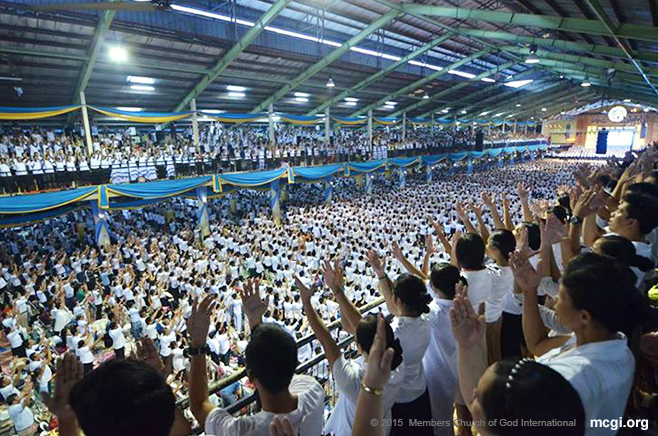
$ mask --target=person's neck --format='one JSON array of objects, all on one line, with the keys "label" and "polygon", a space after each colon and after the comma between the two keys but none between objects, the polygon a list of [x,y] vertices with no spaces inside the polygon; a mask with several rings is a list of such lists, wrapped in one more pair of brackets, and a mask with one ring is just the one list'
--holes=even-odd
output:
[{"label": "person's neck", "polygon": [[621,229],[619,232],[615,232],[619,235],[631,241],[644,242],[646,242],[646,237],[642,233],[635,229],[631,228],[623,228],[625,229]]},{"label": "person's neck", "polygon": [[592,328],[588,329],[584,329],[580,332],[576,332],[576,346],[582,346],[591,343],[607,341],[615,339],[618,335],[615,333],[603,328]]},{"label": "person's neck", "polygon": [[271,394],[261,389],[259,391],[259,395],[261,400],[262,408],[264,411],[277,414],[282,413],[290,413],[297,409],[298,399],[296,395],[291,394],[289,390],[286,389],[276,394]]}]

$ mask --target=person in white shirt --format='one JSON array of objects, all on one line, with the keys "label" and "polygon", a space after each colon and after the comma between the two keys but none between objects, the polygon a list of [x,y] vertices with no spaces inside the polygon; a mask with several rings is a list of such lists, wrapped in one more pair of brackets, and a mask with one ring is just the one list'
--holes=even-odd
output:
[{"label": "person in white shirt", "polygon": [[[355,335],[357,346],[363,358],[352,361],[343,357],[340,349],[310,302],[315,289],[309,289],[297,278],[295,284],[301,295],[304,312],[311,327],[317,339],[323,347],[330,368],[340,394],[331,416],[325,426],[324,433],[340,436],[351,436],[357,400],[364,375],[367,361],[377,328],[377,317],[371,314],[363,319],[358,311],[344,295],[338,298],[342,303],[341,319],[347,332]],[[394,339],[393,330],[386,322],[386,347],[392,347],[395,353],[392,364],[392,375],[383,390],[382,414],[379,418],[391,419],[391,410],[404,379],[404,370],[400,340]],[[329,276],[325,274],[325,282],[335,288],[337,293],[342,293],[341,277],[336,281],[337,275],[328,270]],[[387,427],[387,435],[391,427]]]},{"label": "person in white shirt", "polygon": [[13,330],[9,329],[5,329],[5,334],[7,339],[10,343],[12,355],[15,357],[27,357],[24,343],[23,339],[21,335],[20,329],[15,329]]},{"label": "person in white shirt", "polygon": [[533,343],[535,349],[551,350],[539,357],[537,361],[552,368],[568,380],[578,393],[584,407],[587,426],[586,436],[613,436],[616,430],[596,426],[597,420],[605,419],[616,420],[624,415],[633,381],[635,363],[633,355],[627,345],[626,335],[655,316],[635,288],[635,277],[629,268],[610,257],[591,253],[581,254],[570,260],[563,272],[555,308],[560,322],[575,333],[565,344],[564,337],[548,337],[539,313],[537,291],[540,277],[523,254],[516,252],[511,259],[515,280],[524,291],[524,334],[529,345]]},{"label": "person in white shirt", "polygon": [[33,412],[29,406],[32,396],[33,388],[31,383],[27,383],[19,395],[15,394],[11,395],[7,398],[8,409],[7,410],[13,423],[14,428],[19,436],[34,435],[36,429]]},{"label": "person in white shirt", "polygon": [[408,273],[400,274],[394,282],[389,279],[381,260],[375,251],[371,250],[368,254],[368,260],[379,280],[381,292],[385,298],[388,311],[395,316],[391,325],[402,346],[405,370],[405,378],[399,392],[392,410],[392,416],[394,420],[401,420],[401,426],[397,426],[392,429],[392,434],[397,435],[413,434],[419,436],[432,435],[433,431],[430,426],[424,427],[413,426],[413,420],[424,421],[431,421],[432,414],[428,389],[423,366],[423,358],[430,342],[430,327],[434,314],[430,311],[429,304],[433,299],[426,291],[426,285],[420,277]]},{"label": "person in white shirt", "polygon": [[109,329],[108,334],[112,340],[112,346],[117,360],[121,360],[125,358],[125,339],[122,327],[116,322],[112,321],[109,325]]},{"label": "person in white shirt", "polygon": [[321,385],[312,377],[294,374],[297,364],[297,346],[295,340],[276,324],[262,324],[262,316],[266,308],[265,304],[260,300],[258,285],[248,281],[243,292],[244,306],[252,334],[245,353],[245,362],[248,376],[258,391],[262,406],[262,411],[246,417],[236,418],[223,409],[215,407],[210,403],[207,390],[207,375],[205,350],[211,315],[211,307],[214,297],[210,296],[193,306],[187,329],[191,348],[189,352],[192,360],[189,381],[190,409],[197,420],[202,426],[206,434],[238,436],[242,435],[257,436],[267,436],[272,419],[278,415],[286,415],[298,436],[316,436],[322,433],[324,402],[325,393]]},{"label": "person in white shirt", "polygon": [[[466,286],[458,285],[457,293],[451,313],[451,321],[453,333],[458,345],[458,358],[459,386],[461,394],[467,401],[468,407],[472,414],[473,423],[479,434],[484,436],[521,435],[531,434],[535,436],[581,436],[585,434],[586,421],[585,410],[577,391],[560,372],[546,365],[527,359],[508,359],[497,362],[487,368],[485,332],[486,326],[483,307],[478,314],[473,309],[472,303],[468,300]],[[551,423],[556,421],[569,424],[560,426],[559,430]],[[536,422],[530,430],[525,422]],[[510,426],[509,422],[516,422],[515,426]]]}]

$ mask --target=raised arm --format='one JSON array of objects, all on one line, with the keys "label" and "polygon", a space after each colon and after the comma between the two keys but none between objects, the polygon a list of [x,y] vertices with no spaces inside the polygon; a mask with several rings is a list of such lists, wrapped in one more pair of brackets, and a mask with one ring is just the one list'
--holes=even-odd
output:
[{"label": "raised arm", "polygon": [[[339,305],[341,316],[341,320],[344,330],[351,334],[356,334],[356,329],[361,320],[361,315],[359,311],[347,297],[344,292],[344,278],[342,269],[339,260],[335,260],[333,266],[329,261],[325,261],[321,266],[324,282],[330,289]],[[298,281],[303,285],[296,277],[296,285]]]},{"label": "raised arm", "polygon": [[529,202],[529,194],[527,190],[523,185],[524,184],[519,183],[517,190],[522,206],[522,210],[523,220],[527,222],[533,222],[533,216],[530,209]]},{"label": "raised arm", "polygon": [[311,298],[315,292],[314,288],[310,289],[303,284],[299,278],[295,278],[295,286],[299,289],[304,312],[310,326],[325,352],[330,368],[333,368],[334,363],[341,355],[340,349],[334,340],[329,331],[323,323],[317,312],[311,303]]},{"label": "raised arm", "polygon": [[253,279],[248,279],[241,291],[241,295],[244,311],[249,323],[250,329],[251,331],[258,325],[262,323],[262,317],[267,310],[267,306],[264,301],[261,300],[259,288],[259,280]]},{"label": "raised arm", "polygon": [[[487,369],[487,354],[485,337],[486,323],[484,317],[484,302],[480,305],[478,313],[474,311],[471,303],[467,297],[467,291],[465,286],[459,282],[456,291],[456,295],[453,301],[454,305],[450,311],[450,315],[453,333],[458,345],[458,370],[460,391],[464,399],[470,399],[481,377]],[[470,401],[468,405],[470,410]]]},{"label": "raised arm", "polygon": [[477,220],[479,233],[482,238],[486,242],[488,241],[490,234],[489,230],[482,218],[482,211],[481,207],[471,203],[469,206],[475,215]]},{"label": "raised arm", "polygon": [[374,250],[370,250],[367,254],[367,257],[370,264],[378,278],[381,292],[386,302],[387,308],[390,313],[397,316],[399,314],[393,300],[392,283],[385,271],[385,258],[382,260]]},{"label": "raised arm", "polygon": [[427,234],[425,238],[425,247],[426,249],[423,261],[422,271],[422,275],[419,276],[425,280],[429,280],[430,270],[430,265],[429,265],[431,257],[435,252],[435,247],[433,241],[432,234]]},{"label": "raised arm", "polygon": [[[202,352],[191,354],[191,360],[189,380],[189,399],[190,409],[200,426],[204,429],[206,418],[209,413],[215,408],[209,400],[208,387],[208,381],[206,363],[206,354]],[[199,303],[195,301],[192,306],[192,311],[190,316],[187,321],[187,329],[190,345],[193,348],[199,349],[206,346],[207,339],[214,300],[214,296],[210,295]]]},{"label": "raised arm", "polygon": [[429,222],[434,229],[437,237],[443,246],[446,253],[449,254],[452,252],[452,247],[443,230],[442,226],[438,223],[429,218]]},{"label": "raised arm", "polygon": [[495,229],[505,229],[506,227],[502,220],[498,211],[494,204],[494,201],[488,193],[483,191],[481,194],[481,197],[484,204],[489,209],[493,219]]},{"label": "raised arm", "polygon": [[537,293],[537,289],[541,277],[532,266],[526,256],[517,251],[511,255],[511,265],[516,283],[523,291],[524,295],[524,299],[522,319],[524,337],[529,351],[536,356],[540,356],[552,349],[560,346],[564,344],[568,338],[563,336],[551,337],[548,336],[548,330],[544,325],[540,315]]},{"label": "raised arm", "polygon": [[425,274],[411,263],[404,255],[398,243],[394,241],[392,244],[392,254],[395,259],[399,261],[410,274],[416,275],[426,280]]},{"label": "raised arm", "polygon": [[455,206],[456,211],[460,220],[461,220],[464,225],[467,232],[470,233],[479,234],[475,228],[469,218],[468,215],[461,202],[457,202]]}]

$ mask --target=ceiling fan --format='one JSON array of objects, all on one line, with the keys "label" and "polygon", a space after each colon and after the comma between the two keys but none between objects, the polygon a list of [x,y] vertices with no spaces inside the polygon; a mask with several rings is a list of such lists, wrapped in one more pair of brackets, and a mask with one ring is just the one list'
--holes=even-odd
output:
[{"label": "ceiling fan", "polygon": [[171,10],[171,0],[151,0],[147,1],[119,1],[75,3],[77,2],[67,3],[57,3],[46,5],[34,6],[30,8],[37,11],[64,10],[105,10],[128,11],[166,11]]}]

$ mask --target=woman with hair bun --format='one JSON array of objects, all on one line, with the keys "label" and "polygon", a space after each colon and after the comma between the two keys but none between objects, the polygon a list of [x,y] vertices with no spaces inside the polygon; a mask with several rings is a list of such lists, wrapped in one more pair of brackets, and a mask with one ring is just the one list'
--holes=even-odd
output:
[{"label": "woman with hair bun", "polygon": [[485,323],[483,306],[477,314],[466,296],[465,287],[460,286],[451,313],[452,329],[458,344],[459,382],[462,395],[466,400],[473,417],[473,422],[479,434],[483,436],[555,436],[585,436],[585,412],[578,392],[561,373],[548,366],[529,359],[507,359],[496,362],[487,368],[485,345]]},{"label": "woman with hair bun", "polygon": [[[311,299],[315,291],[315,287],[309,289],[299,278],[295,278],[295,285],[299,290],[304,310],[309,324],[324,351],[340,395],[331,415],[322,432],[339,436],[350,436],[356,410],[356,404],[365,373],[365,367],[369,359],[369,354],[375,338],[378,319],[374,314],[361,318],[358,310],[343,295],[342,271],[330,269],[329,274],[325,274],[325,281],[335,294],[342,294],[341,317],[345,330],[355,336],[357,348],[363,358],[363,363],[346,359],[312,304]],[[378,418],[390,420],[393,403],[404,380],[404,369],[402,351],[399,340],[395,339],[390,325],[386,323],[385,327],[386,339],[386,347],[394,350],[391,368],[391,377],[383,388],[378,390],[382,398],[382,415]],[[354,314],[360,318],[356,321]],[[385,430],[391,429],[389,425]],[[353,320],[356,324],[352,325]]]},{"label": "woman with hair bun", "polygon": [[391,435],[431,436],[433,431],[431,426],[411,426],[410,421],[431,421],[432,413],[429,394],[424,373],[423,358],[430,342],[431,317],[429,304],[432,300],[423,281],[420,277],[407,273],[399,275],[394,282],[389,279],[386,273],[384,264],[376,252],[371,250],[368,254],[368,259],[379,281],[380,289],[385,299],[389,312],[395,316],[391,324],[396,337],[401,341],[405,363],[405,377],[392,410],[394,422],[402,425],[392,427]]}]

